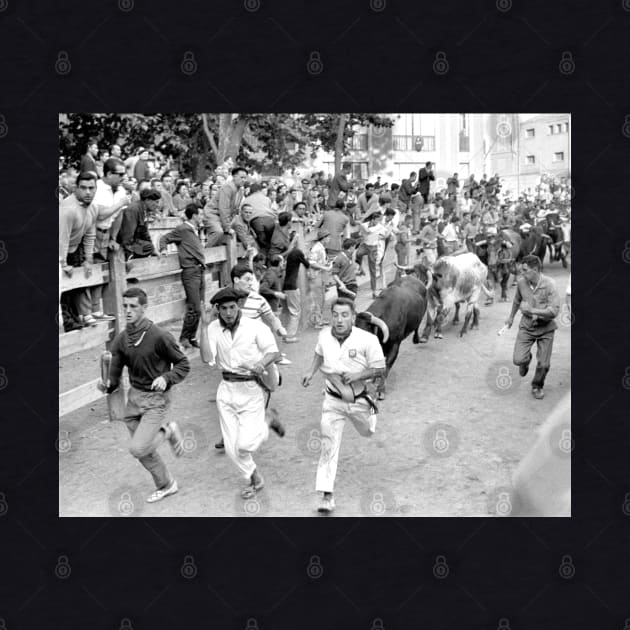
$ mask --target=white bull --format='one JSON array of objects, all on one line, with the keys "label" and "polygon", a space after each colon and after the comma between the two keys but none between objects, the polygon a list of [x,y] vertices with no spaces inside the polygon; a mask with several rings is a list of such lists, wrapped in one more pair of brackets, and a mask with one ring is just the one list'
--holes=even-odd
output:
[{"label": "white bull", "polygon": [[[469,323],[471,329],[478,327],[479,315],[479,309],[477,305],[481,292],[490,298],[494,298],[494,294],[486,288],[488,269],[474,253],[467,253],[445,256],[438,259],[433,267],[433,281],[430,286],[427,313],[427,322],[420,341],[426,343],[430,334],[431,328],[435,323],[435,338],[442,338],[441,325],[450,310],[455,306],[456,312],[452,323],[457,323],[459,319],[459,305],[464,302],[466,306],[466,312],[463,325],[460,331],[460,338],[468,331]],[[473,321],[470,325],[471,315]]]}]

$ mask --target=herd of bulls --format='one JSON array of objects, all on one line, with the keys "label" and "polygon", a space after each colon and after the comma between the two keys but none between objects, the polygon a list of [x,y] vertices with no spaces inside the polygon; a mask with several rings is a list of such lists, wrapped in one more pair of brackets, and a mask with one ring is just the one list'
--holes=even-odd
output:
[{"label": "herd of bulls", "polygon": [[[387,286],[366,310],[357,315],[356,326],[377,335],[386,359],[386,377],[398,356],[401,343],[413,332],[413,343],[426,343],[434,327],[436,338],[442,338],[441,327],[451,311],[455,309],[453,323],[458,323],[460,306],[465,304],[465,314],[460,336],[478,326],[479,316],[478,300],[482,293],[487,297],[486,305],[493,302],[495,282],[501,286],[501,301],[507,301],[507,290],[510,274],[516,275],[519,262],[528,254],[535,254],[543,261],[548,246],[550,260],[560,260],[565,268],[568,242],[560,226],[555,226],[551,220],[545,220],[527,231],[503,229],[496,235],[490,234],[478,239],[476,246],[477,253],[469,252],[440,256],[431,270],[419,262],[411,267],[398,267],[397,278]],[[378,386],[379,400],[385,396],[385,382]],[[426,313],[425,327],[421,335],[419,330]]]}]

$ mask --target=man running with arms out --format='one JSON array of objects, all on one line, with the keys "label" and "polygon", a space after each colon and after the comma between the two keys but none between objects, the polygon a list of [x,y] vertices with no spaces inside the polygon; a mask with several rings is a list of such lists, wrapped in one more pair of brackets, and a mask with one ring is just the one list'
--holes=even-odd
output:
[{"label": "man running with arms out", "polygon": [[121,385],[120,379],[124,365],[128,367],[131,386],[125,411],[124,421],[131,435],[130,452],[151,474],[156,486],[155,492],[148,497],[147,502],[156,502],[178,491],[177,483],[156,450],[167,439],[177,457],[183,454],[182,432],[174,421],[167,422],[166,415],[170,405],[170,388],[184,379],[190,371],[189,361],[179,348],[171,334],[163,330],[146,318],[147,295],[141,288],[133,287],[123,293],[123,308],[126,319],[126,328],[114,340],[111,348],[112,358],[108,389],[101,380],[98,385],[101,390],[111,394]]},{"label": "man running with arms out", "polygon": [[216,364],[222,373],[222,380],[217,390],[216,400],[226,452],[249,484],[241,491],[242,498],[249,499],[264,487],[264,480],[257,470],[252,454],[267,440],[270,427],[282,437],[285,429],[271,414],[268,421],[265,412],[265,390],[259,380],[280,356],[276,342],[270,329],[262,322],[243,316],[240,305],[246,294],[229,286],[220,290],[212,298],[210,302],[218,308],[218,319],[209,323],[209,316],[204,312],[202,316],[201,339],[201,357],[203,362],[212,365]]},{"label": "man running with arms out", "polygon": [[377,337],[354,326],[356,313],[353,301],[347,298],[339,298],[332,303],[332,326],[322,330],[319,334],[311,369],[302,379],[302,385],[307,388],[318,369],[324,374],[326,387],[322,409],[321,426],[322,444],[316,480],[316,491],[324,493],[318,512],[331,513],[335,506],[333,492],[342,434],[346,420],[350,420],[361,436],[370,437],[375,433],[376,416],[374,403],[365,392],[365,381],[383,377],[385,372],[385,359]]},{"label": "man running with arms out", "polygon": [[560,309],[560,303],[554,281],[540,273],[541,261],[536,255],[528,255],[523,258],[511,312],[505,324],[508,328],[512,326],[515,314],[520,309],[522,314],[513,354],[513,363],[519,367],[519,373],[523,378],[527,374],[532,357],[531,350],[533,344],[537,343],[537,364],[532,384],[532,395],[537,399],[542,399],[544,395],[543,389],[545,379],[550,367],[550,361],[554,337],[557,326],[555,319]]}]

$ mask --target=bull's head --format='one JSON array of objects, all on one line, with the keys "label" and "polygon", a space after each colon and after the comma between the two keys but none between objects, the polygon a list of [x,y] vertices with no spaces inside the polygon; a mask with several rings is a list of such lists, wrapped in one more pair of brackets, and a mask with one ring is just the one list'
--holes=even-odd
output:
[{"label": "bull's head", "polygon": [[415,275],[426,287],[428,291],[433,283],[433,274],[431,269],[420,263],[417,263],[412,266],[402,266],[394,263],[397,269],[401,272],[401,276],[410,275]]},{"label": "bull's head", "polygon": [[[357,327],[372,333],[378,337],[381,344],[387,343],[390,335],[388,326],[384,321],[368,311],[357,313],[355,323]],[[381,338],[378,334],[379,330],[381,333]]]}]

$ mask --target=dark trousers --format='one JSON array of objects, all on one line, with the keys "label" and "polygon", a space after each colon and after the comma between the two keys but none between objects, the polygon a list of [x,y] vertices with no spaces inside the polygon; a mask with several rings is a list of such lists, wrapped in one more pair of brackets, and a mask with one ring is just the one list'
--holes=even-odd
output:
[{"label": "dark trousers", "polygon": [[275,226],[275,220],[271,217],[262,216],[254,218],[250,221],[250,225],[254,232],[261,251],[266,254],[268,251],[271,243],[271,239]]},{"label": "dark trousers", "polygon": [[186,312],[180,337],[180,341],[186,339],[190,340],[195,339],[203,305],[205,300],[205,266],[197,265],[190,267],[183,268],[181,276],[186,296]]},{"label": "dark trousers", "polygon": [[529,365],[532,359],[531,348],[535,342],[537,345],[537,363],[535,373],[532,382],[532,387],[543,388],[545,379],[550,367],[550,360],[552,351],[554,335],[554,330],[541,334],[534,334],[523,327],[519,329],[515,343],[513,355],[513,363],[518,366],[523,365]]},{"label": "dark trousers", "polygon": [[355,260],[361,269],[361,264],[364,256],[367,254],[368,258],[368,266],[370,277],[370,284],[372,292],[375,292],[376,288],[376,277],[377,271],[376,267],[377,251],[377,246],[371,246],[361,243],[356,251]]}]

